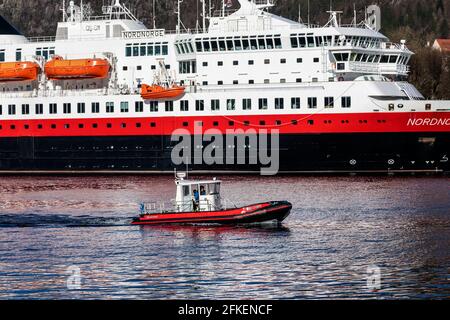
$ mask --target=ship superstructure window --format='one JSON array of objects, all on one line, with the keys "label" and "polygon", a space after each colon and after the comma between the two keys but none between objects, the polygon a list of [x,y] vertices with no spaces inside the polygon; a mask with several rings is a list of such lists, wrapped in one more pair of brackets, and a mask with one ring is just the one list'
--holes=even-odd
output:
[{"label": "ship superstructure window", "polygon": [[214,111],[219,111],[220,109],[220,100],[216,99],[212,100],[211,101],[211,110]]},{"label": "ship superstructure window", "polygon": [[100,103],[94,102],[91,105],[92,110],[91,108],[91,110],[93,114],[101,112],[100,111]]},{"label": "ship superstructure window", "polygon": [[292,98],[291,99],[291,109],[300,109],[301,105],[301,99],[298,97],[294,97]]},{"label": "ship superstructure window", "polygon": [[57,114],[57,104],[55,103],[50,103],[49,106],[49,113],[52,114]]},{"label": "ship superstructure window", "polygon": [[120,105],[120,109],[121,113],[128,113],[129,111],[129,103],[125,101],[126,102],[121,102]]},{"label": "ship superstructure window", "polygon": [[227,110],[235,110],[236,108],[236,100],[234,99],[228,99],[227,102]]},{"label": "ship superstructure window", "polygon": [[185,61],[180,61],[179,64],[179,73],[181,74],[185,74],[196,73],[197,71],[197,65],[196,60],[189,60]]},{"label": "ship superstructure window", "polygon": [[125,57],[151,56],[159,56],[163,55],[164,56],[168,55],[168,42],[159,42],[153,43],[141,43],[127,44],[125,50]]},{"label": "ship superstructure window", "polygon": [[114,113],[114,102],[107,102],[106,105],[106,112],[109,113]]},{"label": "ship superstructure window", "polygon": [[86,110],[85,103],[77,103],[77,113],[79,114],[83,114],[87,111],[84,110]]},{"label": "ship superstructure window", "polygon": [[25,115],[29,115],[30,113],[30,108],[29,104],[22,104],[22,114]]},{"label": "ship superstructure window", "polygon": [[144,108],[144,102],[142,101],[136,101],[135,104],[135,112],[139,113],[142,112],[143,112]]},{"label": "ship superstructure window", "polygon": [[313,109],[317,108],[317,98],[315,97],[309,97],[308,100],[308,108]]},{"label": "ship superstructure window", "polygon": [[44,108],[43,109],[43,104],[35,104],[35,113],[36,115],[40,115],[43,114]]},{"label": "ship superstructure window", "polygon": [[270,59],[265,59],[264,62],[264,64],[270,64]]},{"label": "ship superstructure window", "polygon": [[172,101],[165,101],[165,111],[168,112],[173,112],[174,110],[174,102]]},{"label": "ship superstructure window", "polygon": [[324,100],[324,104],[325,108],[333,108],[334,106],[334,97],[325,97]]},{"label": "ship superstructure window", "polygon": [[0,115],[2,115],[3,111],[3,107],[4,106],[0,105]]},{"label": "ship superstructure window", "polygon": [[[249,36],[244,36],[213,38],[195,39],[195,47],[197,52],[206,52],[229,51],[241,51],[275,49],[282,49],[281,35],[268,35],[264,36]],[[184,49],[179,44],[177,47],[177,52],[182,53]]]},{"label": "ship superstructure window", "polygon": [[259,101],[259,110],[267,110],[268,108],[268,99],[266,98],[260,98]]},{"label": "ship superstructure window", "polygon": [[252,100],[247,98],[242,100],[242,104],[243,110],[251,110],[252,106]]},{"label": "ship superstructure window", "polygon": [[275,109],[280,110],[280,109],[284,109],[284,98],[275,98]]},{"label": "ship superstructure window", "polygon": [[158,101],[151,101],[150,104],[150,112],[158,112],[158,109],[159,105]]},{"label": "ship superstructure window", "polygon": [[1,50],[0,51],[0,62],[4,62],[5,60],[5,50],[3,49]]},{"label": "ship superstructure window", "polygon": [[22,49],[17,49],[16,52],[16,61],[18,62],[22,60]]},{"label": "ship superstructure window", "polygon": [[63,106],[63,113],[66,114],[70,114],[71,112],[71,103],[64,103]]},{"label": "ship superstructure window", "polygon": [[186,112],[189,111],[189,101],[187,100],[181,100],[180,103],[180,109],[182,112]]},{"label": "ship superstructure window", "polygon": [[351,108],[351,97],[350,97],[346,96],[348,97],[343,97],[341,98],[341,102],[342,108]]},{"label": "ship superstructure window", "polygon": [[15,115],[16,113],[16,105],[8,105],[8,114],[11,115]]},{"label": "ship superstructure window", "polygon": [[204,100],[196,100],[196,111],[204,111]]},{"label": "ship superstructure window", "polygon": [[51,56],[55,55],[55,47],[42,47],[36,49],[36,56],[41,56],[45,58],[47,61]]}]

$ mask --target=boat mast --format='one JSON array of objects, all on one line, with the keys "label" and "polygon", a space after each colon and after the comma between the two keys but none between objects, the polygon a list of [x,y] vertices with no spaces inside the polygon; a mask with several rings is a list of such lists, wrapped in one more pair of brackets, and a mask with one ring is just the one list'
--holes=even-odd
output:
[{"label": "boat mast", "polygon": [[152,16],[153,20],[153,29],[156,29],[156,20],[155,11],[156,13],[155,4],[155,0],[153,0],[152,8],[153,10]]},{"label": "boat mast", "polygon": [[180,33],[182,24],[181,17],[181,3],[185,0],[178,0],[177,3],[177,27],[176,29],[177,33]]},{"label": "boat mast", "polygon": [[203,32],[206,33],[206,0],[200,0],[202,3],[202,24]]}]

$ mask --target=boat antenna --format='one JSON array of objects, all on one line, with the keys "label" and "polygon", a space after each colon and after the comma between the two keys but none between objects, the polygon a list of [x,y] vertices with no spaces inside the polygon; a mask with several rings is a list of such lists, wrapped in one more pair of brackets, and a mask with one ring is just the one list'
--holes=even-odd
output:
[{"label": "boat antenna", "polygon": [[61,11],[63,12],[63,22],[66,22],[67,18],[67,13],[66,4],[65,0],[63,0],[62,3],[62,7]]},{"label": "boat antenna", "polygon": [[309,27],[310,24],[310,0],[308,0],[308,10],[307,21]]},{"label": "boat antenna", "polygon": [[354,8],[354,17],[353,24],[355,28],[357,24],[357,16],[356,5],[355,3],[353,4]]},{"label": "boat antenna", "polygon": [[153,18],[152,16],[153,20],[153,29],[156,29],[156,13],[155,15],[156,10],[155,1],[157,0],[153,0],[152,7],[153,14],[152,12],[152,14]]},{"label": "boat antenna", "polygon": [[202,24],[203,32],[206,33],[206,0],[200,0],[202,4]]}]

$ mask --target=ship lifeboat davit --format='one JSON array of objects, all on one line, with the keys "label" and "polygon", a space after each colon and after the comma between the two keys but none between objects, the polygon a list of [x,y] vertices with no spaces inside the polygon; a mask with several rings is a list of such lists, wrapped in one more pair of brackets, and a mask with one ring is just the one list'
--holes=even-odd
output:
[{"label": "ship lifeboat davit", "polygon": [[48,78],[52,80],[66,80],[89,79],[103,79],[109,76],[110,66],[108,60],[95,58],[91,59],[86,59],[66,60],[61,57],[56,57],[45,64],[45,72]]},{"label": "ship lifeboat davit", "polygon": [[40,70],[40,68],[38,64],[34,62],[6,62],[4,63],[0,63],[0,82],[25,81],[32,81],[37,80],[38,75]]},{"label": "ship lifeboat davit", "polygon": [[184,95],[185,91],[185,87],[174,85],[170,87],[165,87],[157,85],[149,85],[143,84],[141,87],[141,97],[145,100],[176,99]]}]

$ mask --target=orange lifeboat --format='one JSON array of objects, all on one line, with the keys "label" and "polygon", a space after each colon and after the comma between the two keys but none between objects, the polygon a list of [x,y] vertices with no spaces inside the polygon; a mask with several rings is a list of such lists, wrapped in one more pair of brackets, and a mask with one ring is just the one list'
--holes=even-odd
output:
[{"label": "orange lifeboat", "polygon": [[37,80],[40,68],[38,64],[34,62],[6,62],[4,63],[0,63],[0,82],[23,81],[32,81]]},{"label": "orange lifeboat", "polygon": [[110,69],[110,65],[107,59],[87,59],[65,60],[61,57],[57,56],[45,64],[45,73],[50,80],[63,80],[92,79],[94,78],[103,79],[108,76]]},{"label": "orange lifeboat", "polygon": [[171,87],[163,87],[158,85],[154,85],[150,86],[150,85],[143,84],[141,87],[141,97],[145,100],[151,100],[172,99],[176,99],[182,96],[185,92],[185,87],[174,85]]}]

